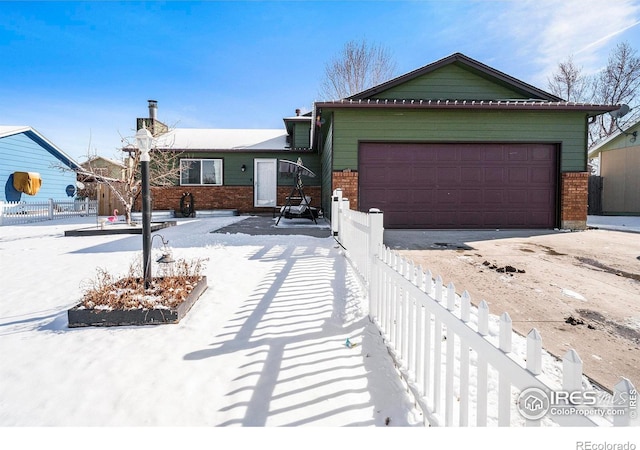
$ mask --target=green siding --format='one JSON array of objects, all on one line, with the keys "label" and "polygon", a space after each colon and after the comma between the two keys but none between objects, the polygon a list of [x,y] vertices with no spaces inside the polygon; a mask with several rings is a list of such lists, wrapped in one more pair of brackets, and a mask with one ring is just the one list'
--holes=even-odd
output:
[{"label": "green siding", "polygon": [[516,99],[529,98],[530,94],[525,96],[520,92],[498,83],[493,79],[489,79],[473,72],[467,68],[455,64],[451,64],[429,73],[410,80],[400,85],[379,93],[372,97],[376,99],[458,99],[481,100]]},{"label": "green siding", "polygon": [[480,142],[521,142],[554,143],[560,144],[561,152],[560,171],[586,171],[586,118],[584,113],[560,111],[490,111],[468,110],[353,109],[335,109],[333,113],[333,170],[358,169],[358,141]]},{"label": "green siding", "polygon": [[[218,158],[223,159],[223,184],[226,186],[253,186],[254,170],[254,158],[275,158],[279,160],[283,160],[297,161],[298,157],[302,158],[303,164],[315,173],[318,177],[311,179],[307,178],[303,178],[303,182],[309,185],[320,185],[320,177],[321,169],[319,156],[316,152],[312,153],[291,151],[290,152],[208,152],[186,153],[180,155],[180,158],[197,158],[201,159]],[[293,176],[285,174],[278,174],[278,185],[293,185]],[[246,172],[241,171],[242,165],[246,166]]]},{"label": "green siding", "polygon": [[293,138],[292,147],[297,149],[304,148],[310,148],[310,122],[306,122],[304,123],[295,123],[293,127]]},{"label": "green siding", "polygon": [[331,122],[326,131],[326,136],[323,141],[323,146],[321,155],[322,173],[322,206],[327,216],[330,217],[331,213],[332,181],[332,174],[333,132],[333,127]]}]

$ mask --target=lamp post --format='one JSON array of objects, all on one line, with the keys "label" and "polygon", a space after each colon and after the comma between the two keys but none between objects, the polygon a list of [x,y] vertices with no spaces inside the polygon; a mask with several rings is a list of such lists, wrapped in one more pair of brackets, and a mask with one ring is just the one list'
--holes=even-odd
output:
[{"label": "lamp post", "polygon": [[138,148],[140,152],[142,191],[142,224],[143,246],[143,268],[144,288],[149,289],[151,282],[151,207],[150,188],[149,173],[150,157],[149,152],[152,142],[152,136],[147,129],[143,128],[136,132],[136,140]]}]

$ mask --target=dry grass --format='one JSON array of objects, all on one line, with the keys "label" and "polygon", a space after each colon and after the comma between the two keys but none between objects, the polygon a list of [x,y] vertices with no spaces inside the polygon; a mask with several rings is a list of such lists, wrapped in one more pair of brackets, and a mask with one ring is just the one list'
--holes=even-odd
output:
[{"label": "dry grass", "polygon": [[203,277],[201,273],[204,267],[204,260],[200,259],[192,261],[177,260],[173,267],[161,276],[152,278],[149,289],[144,289],[144,282],[139,269],[140,265],[131,264],[128,274],[122,277],[117,277],[104,269],[98,267],[95,279],[86,282],[83,288],[83,297],[79,306],[89,309],[129,310],[134,309],[165,309],[174,308],[181,304],[191,292],[195,286]]}]

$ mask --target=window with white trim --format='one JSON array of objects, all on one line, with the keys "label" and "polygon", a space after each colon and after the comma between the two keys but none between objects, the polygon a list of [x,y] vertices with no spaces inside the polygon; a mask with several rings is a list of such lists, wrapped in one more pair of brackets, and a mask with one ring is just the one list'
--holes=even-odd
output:
[{"label": "window with white trim", "polygon": [[223,159],[180,159],[180,185],[223,185],[222,171],[223,167]]}]

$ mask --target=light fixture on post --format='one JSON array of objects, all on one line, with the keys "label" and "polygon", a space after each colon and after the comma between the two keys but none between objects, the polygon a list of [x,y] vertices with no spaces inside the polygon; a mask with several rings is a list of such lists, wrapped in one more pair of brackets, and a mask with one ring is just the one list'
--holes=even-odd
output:
[{"label": "light fixture on post", "polygon": [[160,234],[154,234],[151,239],[151,245],[153,248],[153,241],[156,236],[160,238],[162,242],[161,255],[155,262],[159,264],[160,272],[160,276],[173,276],[173,265],[176,261],[173,257],[171,249],[168,245],[168,241]]},{"label": "light fixture on post", "polygon": [[142,128],[136,132],[136,141],[140,154],[142,190],[142,224],[143,246],[143,268],[144,288],[149,289],[151,282],[151,205],[149,172],[150,158],[149,152],[152,144],[152,136],[146,128]]}]

